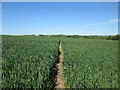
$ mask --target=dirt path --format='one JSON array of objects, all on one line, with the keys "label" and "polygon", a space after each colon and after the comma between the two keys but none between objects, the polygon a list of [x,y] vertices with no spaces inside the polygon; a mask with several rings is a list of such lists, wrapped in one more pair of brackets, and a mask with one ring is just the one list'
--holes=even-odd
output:
[{"label": "dirt path", "polygon": [[63,55],[62,48],[61,41],[60,39],[59,44],[58,57],[59,59],[58,63],[56,65],[58,71],[57,72],[56,81],[55,85],[56,83],[55,88],[65,88],[65,86],[62,76],[63,78],[63,71],[62,67]]}]

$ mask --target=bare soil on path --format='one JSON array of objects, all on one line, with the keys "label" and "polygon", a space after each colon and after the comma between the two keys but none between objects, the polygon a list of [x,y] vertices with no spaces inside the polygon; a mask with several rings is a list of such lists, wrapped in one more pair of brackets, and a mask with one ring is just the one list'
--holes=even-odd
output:
[{"label": "bare soil on path", "polygon": [[60,89],[65,88],[65,84],[63,78],[63,72],[62,65],[63,57],[63,53],[62,48],[61,41],[60,39],[59,44],[58,57],[59,59],[57,64],[56,62],[57,72],[56,79],[55,88],[62,88]]}]

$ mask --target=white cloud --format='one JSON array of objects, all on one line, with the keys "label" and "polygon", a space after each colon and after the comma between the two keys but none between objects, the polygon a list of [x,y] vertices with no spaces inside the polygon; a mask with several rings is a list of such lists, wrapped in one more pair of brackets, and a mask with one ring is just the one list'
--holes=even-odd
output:
[{"label": "white cloud", "polygon": [[109,20],[108,24],[115,23],[116,23],[120,22],[120,19],[114,19],[110,21]]},{"label": "white cloud", "polygon": [[120,19],[113,19],[105,22],[97,23],[88,24],[83,26],[82,27],[95,26],[100,25],[111,24],[120,22]]}]

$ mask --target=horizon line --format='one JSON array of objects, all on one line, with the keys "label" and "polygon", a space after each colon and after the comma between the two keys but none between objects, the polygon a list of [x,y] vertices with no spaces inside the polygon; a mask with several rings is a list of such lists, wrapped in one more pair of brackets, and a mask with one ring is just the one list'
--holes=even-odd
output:
[{"label": "horizon line", "polygon": [[49,35],[48,36],[52,35],[55,36],[55,35],[60,36],[58,35],[71,36],[75,35],[78,36],[109,36],[120,35],[120,34],[80,34],[82,35],[78,34],[0,34],[1,35],[8,35],[12,36],[10,35],[15,36],[22,36],[29,35],[27,36],[32,35],[37,36],[41,35],[45,36]]}]

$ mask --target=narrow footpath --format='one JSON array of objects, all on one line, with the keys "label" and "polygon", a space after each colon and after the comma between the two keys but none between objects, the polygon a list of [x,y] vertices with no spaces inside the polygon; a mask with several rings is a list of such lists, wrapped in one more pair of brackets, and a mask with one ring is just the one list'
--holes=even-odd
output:
[{"label": "narrow footpath", "polygon": [[56,62],[57,72],[56,81],[55,85],[56,83],[55,88],[62,88],[60,89],[65,88],[65,86],[63,78],[63,71],[62,64],[63,66],[62,60],[63,62],[63,56],[62,45],[62,41],[60,39],[59,44],[58,57],[59,59],[57,64]]}]

